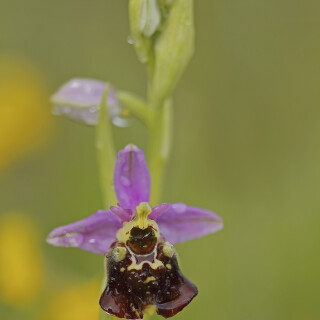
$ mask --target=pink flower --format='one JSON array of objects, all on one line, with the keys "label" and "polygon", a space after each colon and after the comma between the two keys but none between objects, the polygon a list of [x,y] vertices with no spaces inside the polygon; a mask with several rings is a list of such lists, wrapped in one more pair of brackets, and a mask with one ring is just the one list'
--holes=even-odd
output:
[{"label": "pink flower", "polygon": [[107,312],[120,318],[133,319],[142,319],[144,313],[155,312],[167,318],[172,316],[183,309],[197,294],[197,289],[188,279],[183,276],[179,268],[173,244],[204,236],[222,229],[223,225],[221,217],[208,210],[189,206],[183,203],[161,204],[154,207],[149,206],[150,186],[150,176],[143,151],[133,145],[129,145],[118,153],[114,175],[114,182],[116,194],[119,202],[117,207],[110,207],[110,211],[100,210],[86,218],[71,224],[54,229],[48,236],[47,242],[55,246],[65,246],[74,247],[100,254],[106,254],[107,264],[107,286],[100,299],[100,305]]}]

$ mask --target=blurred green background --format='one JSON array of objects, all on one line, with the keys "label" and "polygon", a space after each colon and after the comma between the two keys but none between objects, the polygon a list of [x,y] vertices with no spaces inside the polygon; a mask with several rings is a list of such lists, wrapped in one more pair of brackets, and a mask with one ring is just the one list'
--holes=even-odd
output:
[{"label": "blurred green background", "polygon": [[[320,320],[320,199],[319,195],[320,183],[320,87],[320,2],[316,0],[301,1],[295,0],[195,0],[196,53],[175,93],[174,145],[162,199],[167,202],[183,202],[217,211],[224,219],[225,229],[214,235],[177,245],[183,272],[199,287],[199,296],[175,319],[264,320]],[[47,136],[41,146],[11,158],[10,163],[0,169],[0,211],[3,234],[0,252],[0,280],[6,264],[17,259],[17,275],[9,276],[5,274],[0,282],[0,319],[23,319],[95,319],[94,316],[75,315],[72,310],[80,310],[93,297],[87,283],[98,283],[103,271],[103,257],[75,249],[51,247],[45,244],[45,237],[52,228],[87,216],[102,206],[93,140],[94,130],[59,118],[47,118],[40,114],[42,128],[50,133],[36,132],[32,139]],[[111,81],[116,87],[145,95],[146,78],[143,66],[137,61],[134,50],[127,40],[129,33],[126,0],[70,0],[66,1],[14,0],[0,0],[0,54],[30,66],[41,74],[46,100],[62,83],[75,76],[90,77]],[[30,270],[30,279],[40,283],[32,299],[20,304],[19,299],[28,297],[28,286],[6,298],[5,287],[19,281],[19,272],[34,258],[21,247],[18,257],[7,259],[11,246],[20,229],[7,222],[13,211],[29,220],[37,234],[35,244],[43,274],[42,280]],[[118,149],[131,142],[145,148],[147,144],[146,130],[136,121],[132,127],[116,130]],[[7,126],[17,131],[22,137],[36,126],[32,117],[24,130],[11,119]],[[9,141],[12,134],[0,128],[0,145]],[[42,109],[49,115],[50,106],[44,102]],[[6,148],[1,148],[0,158],[6,158]],[[6,121],[1,111],[4,106],[0,104],[0,121]],[[12,95],[22,97],[14,89]]]}]

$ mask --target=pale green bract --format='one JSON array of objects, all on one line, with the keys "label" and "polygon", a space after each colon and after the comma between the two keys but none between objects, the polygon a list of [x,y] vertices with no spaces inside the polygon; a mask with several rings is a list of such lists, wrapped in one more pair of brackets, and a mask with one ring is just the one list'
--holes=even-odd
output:
[{"label": "pale green bract", "polygon": [[170,9],[169,16],[163,27],[163,30],[155,46],[155,65],[153,81],[153,103],[157,105],[161,104],[166,99],[170,96],[192,56],[194,51],[194,33],[193,10],[193,0],[175,0]]},{"label": "pale green bract", "polygon": [[133,44],[135,48],[138,58],[141,63],[148,63],[150,58],[151,50],[151,43],[149,38],[145,37],[140,28],[141,24],[141,17],[143,4],[144,0],[129,0],[129,11],[130,25],[131,33],[130,40]]}]

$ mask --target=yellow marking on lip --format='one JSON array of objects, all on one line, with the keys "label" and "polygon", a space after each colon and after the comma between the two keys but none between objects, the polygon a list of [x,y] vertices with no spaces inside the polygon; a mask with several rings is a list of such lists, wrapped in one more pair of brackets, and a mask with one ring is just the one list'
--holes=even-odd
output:
[{"label": "yellow marking on lip", "polygon": [[168,270],[172,269],[172,268],[171,264],[166,264],[167,269],[170,269]]},{"label": "yellow marking on lip", "polygon": [[[133,306],[135,305],[131,305],[131,310],[136,313],[137,319],[139,317],[139,313],[135,307]],[[116,319],[118,319],[117,317]]]},{"label": "yellow marking on lip", "polygon": [[156,269],[163,265],[163,263],[159,260],[155,260],[155,262],[145,261],[143,261],[139,264],[138,264],[135,262],[134,262],[126,269],[129,271],[133,269],[137,270],[141,270],[143,266],[144,263],[149,264],[151,268],[155,270]]},{"label": "yellow marking on lip", "polygon": [[154,305],[148,305],[144,307],[142,312],[143,312],[144,315],[152,316],[153,315],[157,312],[157,307]]},{"label": "yellow marking on lip", "polygon": [[166,256],[170,258],[172,258],[174,254],[174,249],[172,244],[168,242],[165,242],[164,246],[163,247],[163,251]]},{"label": "yellow marking on lip", "polygon": [[149,277],[143,282],[147,284],[148,283],[152,281],[155,281],[157,279],[153,276],[151,276]]},{"label": "yellow marking on lip", "polygon": [[120,270],[120,272],[124,272],[125,270],[125,268],[123,266]]},{"label": "yellow marking on lip", "polygon": [[126,253],[126,248],[122,247],[115,247],[113,250],[112,255],[115,262],[119,262],[125,259]]}]

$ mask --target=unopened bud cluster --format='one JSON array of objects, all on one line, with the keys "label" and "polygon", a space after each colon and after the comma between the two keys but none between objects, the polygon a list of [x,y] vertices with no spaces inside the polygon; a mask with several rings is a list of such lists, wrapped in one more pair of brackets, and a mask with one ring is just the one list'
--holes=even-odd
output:
[{"label": "unopened bud cluster", "polygon": [[129,9],[132,41],[135,47],[139,60],[147,65],[149,71],[151,87],[149,92],[152,106],[156,107],[160,107],[166,99],[170,97],[182,73],[186,67],[194,51],[194,34],[193,11],[193,0],[130,0]]}]

